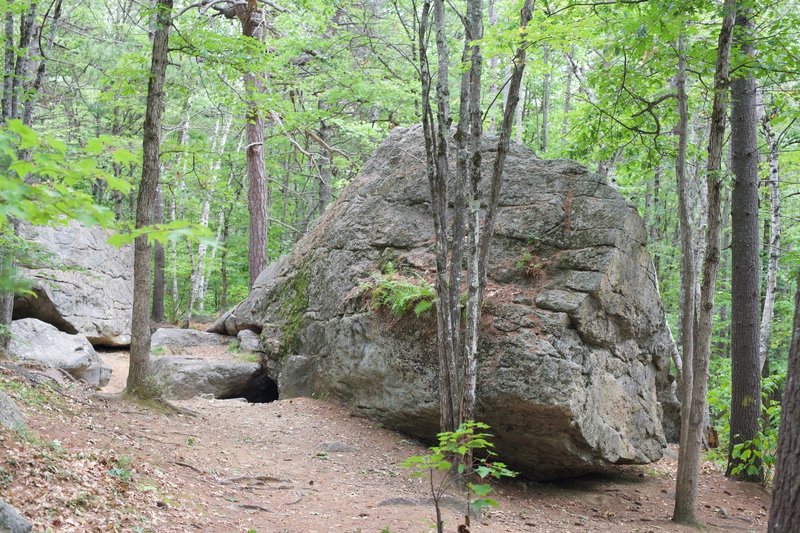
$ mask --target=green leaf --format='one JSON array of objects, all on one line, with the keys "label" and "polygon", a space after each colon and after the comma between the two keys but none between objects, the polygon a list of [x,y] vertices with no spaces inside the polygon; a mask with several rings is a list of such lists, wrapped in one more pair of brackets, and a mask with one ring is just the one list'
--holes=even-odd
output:
[{"label": "green leaf", "polygon": [[487,495],[493,490],[490,484],[479,484],[469,483],[468,486],[473,493],[477,496],[482,497]]}]

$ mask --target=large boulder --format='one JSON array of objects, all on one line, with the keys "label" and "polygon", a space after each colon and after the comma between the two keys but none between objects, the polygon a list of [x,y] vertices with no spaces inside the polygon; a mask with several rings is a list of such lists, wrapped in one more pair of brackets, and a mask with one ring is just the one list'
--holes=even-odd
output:
[{"label": "large boulder", "polygon": [[103,363],[91,344],[83,335],[72,335],[61,331],[49,324],[33,318],[13,320],[11,327],[11,340],[8,352],[12,358],[37,361],[49,366],[63,370],[75,378],[97,387],[103,387],[108,383],[112,370]]},{"label": "large boulder", "polygon": [[166,356],[151,358],[151,372],[157,384],[164,387],[164,391],[167,397],[180,400],[189,399],[204,394],[210,394],[217,398],[245,397],[252,379],[260,369],[260,365],[253,363],[237,362],[185,356]]},{"label": "large boulder", "polygon": [[[646,231],[637,211],[599,177],[572,161],[541,161],[523,147],[510,148],[490,261],[479,354],[478,419],[490,423],[499,455],[527,475],[542,479],[572,476],[623,463],[646,463],[660,459],[665,443],[661,417],[677,412],[673,381],[669,375],[670,355],[674,348],[666,323],[652,260],[645,247]],[[259,331],[270,375],[277,376],[281,397],[299,394],[334,397],[387,426],[430,440],[438,429],[436,321],[433,313],[397,317],[368,305],[370,280],[389,263],[407,279],[432,278],[435,266],[424,147],[421,128],[394,131],[360,173],[288,257],[261,274],[248,299],[221,318],[213,329],[231,334],[244,329]],[[495,142],[484,141],[485,176],[489,174]]]},{"label": "large boulder", "polygon": [[115,247],[107,243],[109,232],[96,227],[88,228],[72,221],[67,227],[54,227],[23,225],[19,229],[20,236],[35,243],[47,256],[44,261],[48,266],[21,269],[21,273],[33,283],[33,295],[22,295],[15,298],[14,319],[35,318],[51,324],[67,333],[84,335],[93,345],[122,346],[130,344],[131,317],[133,297],[133,251],[131,246]]}]

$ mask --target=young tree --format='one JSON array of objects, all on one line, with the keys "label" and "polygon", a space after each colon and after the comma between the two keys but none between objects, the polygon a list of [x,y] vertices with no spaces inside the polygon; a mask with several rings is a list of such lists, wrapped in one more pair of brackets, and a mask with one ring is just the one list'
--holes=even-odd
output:
[{"label": "young tree", "polygon": [[[532,0],[526,0],[520,14],[520,41],[516,53],[491,178],[488,198],[481,198],[482,128],[481,89],[482,53],[480,41],[483,35],[483,9],[481,0],[468,0],[465,12],[461,17],[464,29],[459,119],[454,137],[456,153],[456,169],[452,175],[449,160],[451,150],[450,128],[449,53],[444,0],[425,0],[419,24],[419,38],[422,115],[428,178],[432,201],[437,272],[436,283],[439,366],[440,422],[442,431],[454,431],[462,422],[473,418],[476,402],[477,350],[481,309],[486,283],[486,265],[502,183],[503,170],[525,65],[527,27],[532,15]],[[438,59],[435,120],[431,99],[431,72],[428,54],[432,16]],[[462,261],[466,255],[468,267],[466,272],[467,296],[465,323],[461,322],[461,303]],[[485,218],[481,220],[480,205],[487,205]]]},{"label": "young tree", "polygon": [[750,481],[763,481],[764,473],[759,460],[745,466],[734,452],[736,445],[750,442],[759,434],[761,415],[761,367],[759,359],[760,296],[759,237],[757,115],[756,83],[747,63],[754,57],[752,9],[741,3],[737,9],[734,39],[738,40],[738,48],[744,61],[744,74],[737,75],[731,82],[731,138],[733,181],[731,216],[732,243],[731,308],[732,321],[731,334],[731,364],[730,450],[726,475]]},{"label": "young tree", "polygon": [[[158,0],[155,7],[155,28],[152,45],[152,54],[143,131],[143,149],[142,172],[136,209],[136,229],[145,229],[153,224],[160,173],[160,148],[161,130],[164,101],[164,85],[168,61],[169,41],[173,0]],[[134,247],[134,285],[129,373],[125,393],[142,397],[151,397],[154,392],[149,383],[150,343],[151,337],[148,311],[151,293],[150,264],[150,248],[147,233],[136,236]]]},{"label": "young tree", "polygon": [[716,281],[719,268],[720,250],[721,217],[720,213],[722,180],[721,167],[728,93],[731,43],[736,10],[736,0],[726,0],[723,7],[723,18],[718,40],[716,65],[714,81],[714,95],[708,146],[708,157],[706,166],[708,217],[706,232],[706,254],[704,259],[698,320],[693,355],[684,354],[683,369],[684,391],[691,396],[683,398],[681,418],[680,451],[676,484],[676,497],[673,520],[680,523],[697,524],[696,505],[706,408],[706,399]]},{"label": "young tree", "polygon": [[781,533],[794,530],[800,522],[800,455],[798,451],[800,447],[800,270],[798,270],[795,300],[795,310],[783,403],[775,469],[776,473],[773,485],[773,495],[768,528],[769,533]]}]

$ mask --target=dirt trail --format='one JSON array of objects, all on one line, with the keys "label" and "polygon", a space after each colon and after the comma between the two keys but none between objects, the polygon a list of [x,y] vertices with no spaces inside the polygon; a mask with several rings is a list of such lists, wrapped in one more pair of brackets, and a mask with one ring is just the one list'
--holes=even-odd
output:
[{"label": "dirt trail", "polygon": [[[29,427],[46,441],[56,440],[65,450],[99,449],[130,458],[132,479],[128,495],[121,498],[115,513],[128,515],[140,531],[175,532],[199,531],[206,532],[311,533],[318,532],[434,532],[426,481],[411,478],[401,463],[408,456],[424,453],[423,446],[329,402],[303,398],[261,404],[199,399],[178,403],[198,413],[198,417],[170,416],[127,402],[90,400],[85,393],[75,393],[64,410],[29,404],[25,409]],[[653,466],[617,468],[605,475],[546,484],[514,480],[496,485],[497,507],[472,523],[472,532],[695,531],[673,525],[669,520],[673,506],[675,459],[667,459]],[[729,481],[707,463],[703,469],[701,488],[701,517],[713,531],[765,531],[769,494],[761,487]],[[86,516],[110,511],[91,507],[63,511],[76,525],[72,526],[61,516],[54,531],[133,531],[138,529],[95,526]],[[27,501],[12,482],[10,500],[42,529],[53,523],[51,518],[41,516],[41,501]],[[107,390],[122,390],[128,354],[110,351],[102,356],[115,370]],[[454,531],[461,512],[451,504],[444,511],[448,531]]]}]

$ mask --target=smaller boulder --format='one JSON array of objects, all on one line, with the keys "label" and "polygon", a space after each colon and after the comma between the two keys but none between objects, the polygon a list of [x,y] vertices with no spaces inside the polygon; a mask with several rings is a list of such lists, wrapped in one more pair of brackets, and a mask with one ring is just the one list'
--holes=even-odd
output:
[{"label": "smaller boulder", "polygon": [[0,532],[5,533],[29,533],[32,529],[32,524],[13,507],[0,498]]},{"label": "smaller boulder", "polygon": [[164,386],[165,395],[170,398],[178,400],[190,399],[205,394],[213,394],[215,398],[232,398],[230,392],[236,390],[244,391],[256,372],[260,369],[260,365],[253,363],[239,363],[221,360],[178,356],[164,356],[151,359],[151,371],[156,381]]},{"label": "smaller boulder", "polygon": [[175,353],[176,349],[179,350],[186,348],[201,346],[225,346],[235,339],[228,336],[189,329],[171,328],[159,328],[153,334],[151,338],[151,351],[163,351],[166,353]]},{"label": "smaller boulder", "polygon": [[46,365],[64,370],[76,379],[96,387],[103,387],[108,383],[112,369],[103,363],[91,344],[84,335],[77,334],[73,335],[60,331],[51,325],[36,319],[27,318],[13,321],[11,327],[12,336],[9,348],[9,355],[13,358],[38,361]]},{"label": "smaller boulder", "polygon": [[260,345],[260,336],[256,333],[250,330],[243,330],[238,332],[237,337],[239,341],[239,348],[241,351],[257,353],[263,351]]},{"label": "smaller boulder", "polygon": [[1,391],[0,392],[0,425],[9,429],[15,430],[25,428],[24,419],[15,402],[8,395]]}]

